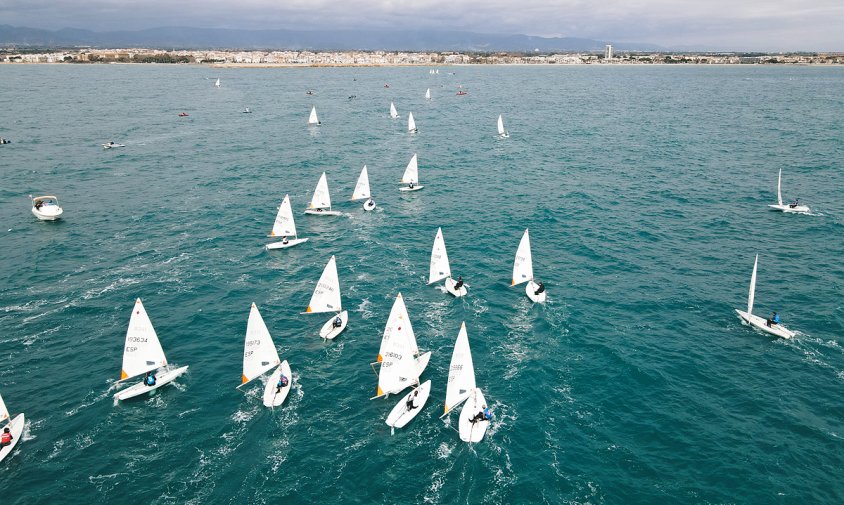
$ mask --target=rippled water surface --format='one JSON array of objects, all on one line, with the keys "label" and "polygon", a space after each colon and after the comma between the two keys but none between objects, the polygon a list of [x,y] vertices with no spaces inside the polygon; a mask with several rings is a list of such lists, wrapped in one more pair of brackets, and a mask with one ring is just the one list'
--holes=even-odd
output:
[{"label": "rippled water surface", "polygon": [[[0,135],[14,142],[0,147],[0,390],[12,413],[27,413],[24,440],[0,468],[3,504],[46,503],[741,503],[841,503],[844,499],[844,350],[844,222],[844,69],[804,67],[450,67],[433,76],[426,68],[310,69],[216,69],[186,66],[3,66]],[[397,398],[375,400],[374,360],[393,298],[404,295],[420,347],[434,351],[425,375],[433,381],[431,400],[417,419],[393,435],[383,421]],[[149,396],[115,406],[113,397],[129,315],[135,298],[141,296],[171,363],[191,366],[187,376]],[[461,321],[466,321],[478,379],[496,416],[483,442],[469,446],[458,439],[456,419],[440,422],[450,353]],[[246,323],[251,301],[257,303],[280,351],[293,367],[294,389],[282,409],[262,407],[259,384],[237,391]],[[317,338],[326,316],[301,315],[324,265],[335,254],[350,328],[332,343]],[[756,314],[777,310],[798,336],[793,341],[773,340],[740,324],[733,309],[745,306],[753,256],[760,254]],[[537,307],[509,283],[514,252],[524,228],[531,228],[535,274],[548,285],[548,304]],[[454,299],[425,281],[436,227],[442,226],[453,270],[470,285],[468,298]],[[289,192],[305,244],[286,251],[264,251],[277,206]],[[326,171],[337,218],[301,215],[322,171]],[[30,213],[29,194],[58,194],[66,215],[59,223],[38,223]],[[769,212],[781,167],[785,199],[799,198],[813,208],[810,216]],[[365,163],[379,209],[370,214],[348,199]],[[398,179],[415,152],[424,191],[399,194]],[[316,130],[304,125],[313,104],[323,124]],[[495,138],[497,115],[503,114],[510,138]],[[414,112],[419,134],[406,133],[407,112]],[[389,120],[389,102],[394,101],[403,119]],[[127,144],[123,149],[102,150],[108,140]]]}]

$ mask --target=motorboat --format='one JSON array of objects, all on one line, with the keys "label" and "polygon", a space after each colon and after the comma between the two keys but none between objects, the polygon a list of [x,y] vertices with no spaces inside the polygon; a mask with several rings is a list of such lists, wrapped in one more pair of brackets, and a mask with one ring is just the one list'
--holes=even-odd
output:
[{"label": "motorboat", "polygon": [[57,197],[50,195],[34,197],[30,196],[32,203],[32,212],[39,220],[46,221],[51,221],[59,219],[63,213],[63,209],[59,206]]}]

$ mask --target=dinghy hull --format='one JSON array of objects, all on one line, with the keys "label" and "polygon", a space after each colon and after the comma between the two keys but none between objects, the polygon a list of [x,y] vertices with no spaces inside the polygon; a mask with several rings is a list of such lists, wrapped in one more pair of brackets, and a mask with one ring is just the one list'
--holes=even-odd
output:
[{"label": "dinghy hull", "polygon": [[[396,428],[402,428],[405,426],[419,414],[424,407],[430,395],[431,381],[427,380],[419,386],[411,391],[401,399],[391,411],[385,421],[387,425]],[[415,390],[420,392],[415,400],[416,407],[408,411],[407,402]]]},{"label": "dinghy hull", "polygon": [[448,293],[455,297],[461,297],[466,295],[468,291],[466,285],[461,286],[459,290],[454,289],[457,281],[448,276],[445,281],[444,285]]},{"label": "dinghy hull", "polygon": [[308,238],[303,238],[301,239],[295,239],[289,240],[286,244],[282,242],[278,242],[267,244],[266,247],[267,250],[282,249],[288,248],[308,241]]},{"label": "dinghy hull", "polygon": [[736,312],[743,321],[757,329],[768,334],[781,338],[790,339],[794,337],[796,334],[780,324],[773,325],[769,327],[767,324],[767,320],[761,317],[736,309]]},{"label": "dinghy hull", "polygon": [[465,402],[459,417],[459,433],[461,440],[472,443],[481,441],[482,440],[489,425],[489,421],[478,421],[471,424],[470,419],[483,410],[483,406],[486,405],[486,401],[480,389],[476,389]]},{"label": "dinghy hull", "polygon": [[405,192],[409,192],[416,191],[423,189],[425,187],[422,185],[417,185],[412,188],[408,187],[409,186],[401,187],[400,186],[399,191]]},{"label": "dinghy hull", "polygon": [[340,216],[341,212],[338,211],[326,210],[308,209],[304,211],[305,214],[321,216]]},{"label": "dinghy hull", "polygon": [[810,209],[808,206],[800,205],[793,207],[786,205],[771,204],[767,205],[772,209],[788,213],[810,213]]},{"label": "dinghy hull", "polygon": [[163,386],[172,382],[177,378],[186,372],[189,366],[185,366],[176,369],[164,371],[156,376],[156,384],[152,386],[145,385],[143,381],[119,392],[113,396],[119,400],[127,400],[155,390]]},{"label": "dinghy hull", "polygon": [[319,333],[322,338],[330,340],[334,339],[336,337],[346,329],[348,322],[348,311],[343,311],[338,315],[341,319],[342,323],[340,327],[334,327],[333,322],[337,316],[332,316],[322,327]]},{"label": "dinghy hull", "polygon": [[[263,404],[267,407],[273,407],[280,406],[285,400],[292,386],[292,373],[288,361],[284,360],[270,376],[265,387],[263,395]],[[277,392],[277,385],[281,372],[288,378],[288,385]]]},{"label": "dinghy hull", "polygon": [[23,413],[21,413],[11,420],[11,422],[7,425],[3,425],[0,429],[8,426],[13,437],[11,444],[0,449],[0,462],[2,462],[14,449],[22,437],[25,421],[25,417]]},{"label": "dinghy hull", "polygon": [[525,292],[529,299],[535,303],[544,303],[546,299],[546,291],[544,291],[538,295],[535,294],[536,290],[540,287],[532,280],[526,284]]}]

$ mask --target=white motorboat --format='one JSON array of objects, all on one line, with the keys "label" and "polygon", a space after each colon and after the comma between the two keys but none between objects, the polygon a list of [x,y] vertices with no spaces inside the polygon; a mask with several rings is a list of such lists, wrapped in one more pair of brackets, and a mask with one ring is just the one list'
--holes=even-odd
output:
[{"label": "white motorboat", "polygon": [[57,197],[50,195],[34,197],[30,196],[32,203],[32,213],[40,220],[47,221],[59,220],[63,213],[63,209],[59,206]]}]

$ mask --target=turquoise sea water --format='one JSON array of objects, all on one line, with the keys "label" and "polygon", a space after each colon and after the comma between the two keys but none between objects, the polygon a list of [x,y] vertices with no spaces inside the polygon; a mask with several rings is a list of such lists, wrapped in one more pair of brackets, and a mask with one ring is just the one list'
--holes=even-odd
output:
[{"label": "turquoise sea water", "polygon": [[[0,135],[14,142],[0,148],[0,391],[12,413],[26,412],[25,439],[0,468],[1,503],[633,503],[841,503],[844,499],[844,349],[844,172],[844,68],[786,67],[477,67],[363,69],[216,69],[186,66],[1,66]],[[420,347],[434,352],[424,376],[433,382],[431,400],[413,423],[392,435],[383,421],[398,397],[371,401],[377,379],[371,368],[394,296],[404,295]],[[191,366],[187,375],[152,396],[116,405],[113,400],[127,324],[135,297],[142,298],[171,363]],[[471,446],[458,440],[455,412],[447,425],[440,421],[450,354],[461,320],[466,322],[478,381],[496,415],[484,441]],[[283,358],[293,367],[295,386],[284,407],[271,411],[261,405],[259,384],[238,392],[245,326],[251,301],[257,303]],[[331,343],[316,336],[327,315],[300,315],[329,256],[336,255],[349,329]],[[742,325],[733,310],[745,306],[753,258],[760,254],[755,313],[765,316],[775,309],[798,335],[793,341],[773,340]],[[509,287],[513,256],[523,229],[530,227],[535,271],[548,288],[548,304],[532,306],[521,287]],[[470,284],[469,297],[456,300],[425,282],[436,227],[442,226],[453,270]],[[286,251],[264,251],[277,206],[289,192],[305,244]],[[321,171],[326,171],[337,218],[302,216]],[[66,215],[59,223],[40,223],[30,214],[29,194],[58,194]],[[814,209],[811,216],[769,212],[780,167],[785,199],[797,197]],[[363,163],[367,164],[378,211],[369,214],[349,198]],[[423,192],[399,194],[398,181],[412,153],[418,153]],[[313,104],[324,126],[309,130],[304,123]],[[497,114],[503,114],[510,139],[495,138]],[[419,134],[405,133],[408,111],[414,112]],[[112,139],[127,147],[105,152],[99,145]],[[394,101],[403,119],[388,119],[389,102]],[[454,96],[459,84],[470,94]]]}]

